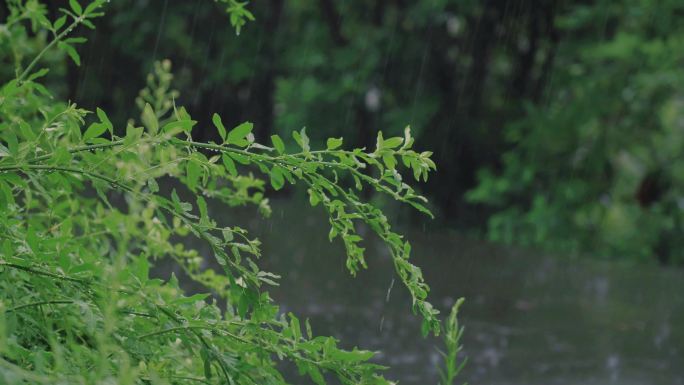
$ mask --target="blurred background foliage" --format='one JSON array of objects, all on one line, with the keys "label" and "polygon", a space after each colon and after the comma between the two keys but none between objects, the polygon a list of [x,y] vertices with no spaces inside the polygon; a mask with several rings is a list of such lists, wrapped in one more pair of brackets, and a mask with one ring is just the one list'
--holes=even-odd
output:
[{"label": "blurred background foliage", "polygon": [[[684,24],[684,2],[677,0],[521,0],[343,1],[326,0],[254,1],[248,7],[257,19],[247,24],[238,37],[217,4],[199,0],[117,0],[80,49],[81,67],[56,54],[47,60],[63,61],[62,70],[50,79],[63,85],[64,96],[88,109],[103,108],[120,128],[134,108],[138,91],[156,60],[168,58],[173,64],[173,88],[180,91],[179,101],[200,121],[208,121],[215,111],[224,116],[226,126],[253,120],[257,139],[264,142],[273,132],[289,138],[290,132],[306,126],[313,141],[343,135],[351,145],[373,148],[377,130],[400,135],[406,124],[411,124],[420,147],[433,149],[439,170],[425,188],[441,214],[440,220],[458,229],[496,241],[544,248],[559,252],[665,263],[684,263],[684,93]],[[199,140],[211,140],[215,130],[208,126]],[[64,1],[53,1],[49,4],[55,14]],[[44,41],[47,37],[26,36],[27,40]],[[12,65],[0,66],[4,78]]]}]

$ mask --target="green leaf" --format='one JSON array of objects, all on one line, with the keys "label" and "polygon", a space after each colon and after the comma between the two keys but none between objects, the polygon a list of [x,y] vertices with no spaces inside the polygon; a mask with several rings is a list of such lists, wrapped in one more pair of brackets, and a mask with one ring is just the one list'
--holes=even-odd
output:
[{"label": "green leaf", "polygon": [[320,203],[320,198],[317,192],[312,189],[310,189],[308,190],[309,196],[309,201],[311,206],[314,207],[319,203]]},{"label": "green leaf", "polygon": [[194,120],[185,119],[181,120],[176,120],[165,124],[162,128],[162,132],[166,133],[171,132],[177,129],[179,129],[184,132],[189,132],[193,129],[191,128],[198,122]]},{"label": "green leaf", "polygon": [[383,155],[383,161],[387,167],[387,168],[392,170],[395,169],[396,165],[396,158],[390,153],[386,153],[388,154]]},{"label": "green leaf", "polygon": [[128,124],[126,128],[126,135],[124,139],[124,143],[126,146],[130,145],[135,142],[141,138],[143,132],[143,128],[141,127],[136,127],[131,124]]},{"label": "green leaf", "polygon": [[233,159],[237,162],[243,165],[249,165],[251,162],[250,158],[244,155],[236,153],[231,153],[230,155],[232,159]]},{"label": "green leaf", "polygon": [[288,315],[290,319],[290,330],[291,330],[293,334],[293,338],[297,341],[301,339],[302,338],[301,327],[299,320],[292,312],[289,312]]},{"label": "green leaf", "polygon": [[69,0],[69,4],[72,10],[78,15],[82,15],[83,11],[81,5],[75,0]]},{"label": "green leaf", "polygon": [[203,360],[203,365],[204,375],[207,380],[211,380],[212,377],[211,362],[210,356],[206,348],[202,348],[200,351],[200,355],[202,360]]},{"label": "green leaf", "polygon": [[87,38],[83,37],[71,37],[73,38],[69,38],[62,40],[66,43],[73,44],[81,44],[87,42]]},{"label": "green leaf", "polygon": [[74,47],[64,42],[60,41],[59,43],[58,41],[58,47],[66,52],[68,56],[72,59],[77,66],[80,66],[81,62],[80,57]]},{"label": "green leaf", "polygon": [[204,226],[208,226],[210,224],[210,220],[208,214],[208,210],[207,205],[205,199],[201,196],[197,196],[196,200],[197,206],[200,212],[200,225]]},{"label": "green leaf", "polygon": [[134,275],[143,283],[147,282],[149,273],[150,264],[145,256],[139,256],[135,261],[133,267],[132,265]]},{"label": "green leaf", "polygon": [[333,150],[340,147],[341,146],[343,142],[343,138],[328,138],[327,141],[327,149],[329,150]]},{"label": "green leaf", "polygon": [[414,158],[410,158],[410,162],[414,177],[415,180],[418,181],[420,180],[421,172],[421,165],[420,161]]},{"label": "green leaf", "polygon": [[308,317],[305,321],[305,330],[307,334],[308,339],[312,339],[313,338],[313,334],[311,326]]},{"label": "green leaf", "polygon": [[404,144],[401,149],[407,149],[411,148],[412,144],[413,144],[414,140],[411,135],[411,130],[409,125],[407,125],[404,130]]},{"label": "green leaf", "polygon": [[371,351],[359,350],[354,349],[353,351],[345,351],[337,349],[333,349],[328,352],[330,358],[341,361],[352,362],[357,362],[366,361],[370,359],[375,354]]},{"label": "green leaf", "polygon": [[84,13],[86,14],[90,14],[92,12],[96,9],[102,6],[105,2],[109,2],[111,0],[94,0],[87,6]]},{"label": "green leaf", "polygon": [[8,205],[15,204],[15,201],[12,193],[12,189],[2,180],[0,178],[0,191],[3,193],[0,196],[4,199],[0,199],[0,208],[4,208],[8,206]]},{"label": "green leaf", "polygon": [[100,136],[107,130],[107,126],[105,124],[101,123],[94,123],[92,124],[91,124],[83,135],[83,140],[84,142],[88,142],[94,138],[96,138]]},{"label": "green leaf", "polygon": [[392,138],[385,139],[383,142],[382,147],[385,149],[392,149],[397,147],[401,145],[402,144],[404,139],[401,137],[390,137]]},{"label": "green leaf", "polygon": [[269,175],[270,177],[271,184],[272,186],[276,191],[281,189],[284,185],[285,180],[284,179],[283,170],[278,166],[274,166],[271,170]]},{"label": "green leaf", "polygon": [[218,114],[214,113],[212,117],[212,121],[215,126],[217,129],[221,138],[225,143],[226,140],[226,130],[222,122],[221,118]]},{"label": "green leaf", "polygon": [[56,31],[63,27],[67,19],[67,15],[64,15],[59,18],[53,23],[53,29]]},{"label": "green leaf", "polygon": [[223,229],[222,230],[222,234],[225,242],[230,242],[234,240],[234,238],[233,231],[229,228],[225,228]]},{"label": "green leaf", "polygon": [[51,98],[52,98],[52,94],[48,91],[46,87],[39,83],[33,82],[32,81],[31,86],[34,88],[40,93],[45,96]]},{"label": "green leaf", "polygon": [[378,152],[382,150],[383,148],[383,141],[384,143],[382,131],[378,131],[376,141],[376,152]]},{"label": "green leaf", "polygon": [[28,80],[31,81],[35,80],[44,76],[50,71],[46,67],[35,72],[28,77]]},{"label": "green leaf", "polygon": [[222,160],[225,167],[228,172],[231,176],[236,177],[238,174],[235,163],[231,157],[227,154],[225,153],[223,154],[222,155]]},{"label": "green leaf", "polygon": [[273,144],[274,147],[279,154],[283,154],[285,150],[285,146],[284,143],[280,137],[276,134],[271,136],[271,140]]},{"label": "green leaf", "polygon": [[309,139],[307,135],[306,134],[306,129],[304,126],[300,132],[294,131],[293,131],[292,135],[297,144],[301,147],[303,152],[308,153],[310,150]]},{"label": "green leaf", "polygon": [[192,205],[186,202],[182,202],[179,197],[175,189],[174,187],[171,194],[172,200],[176,209],[182,212],[187,212],[191,210],[192,210]]},{"label": "green leaf", "polygon": [[151,193],[156,193],[159,191],[159,187],[155,179],[154,178],[150,178],[147,182],[148,189],[149,189]]},{"label": "green leaf", "polygon": [[146,103],[143,110],[141,118],[143,125],[149,130],[150,134],[155,135],[158,131],[159,127],[159,123],[156,115],[153,109],[149,103]]},{"label": "green leaf", "polygon": [[95,25],[93,23],[86,19],[85,18],[82,22],[82,24],[91,29],[95,29]]},{"label": "green leaf", "polygon": [[430,210],[423,205],[417,202],[413,201],[409,201],[408,203],[413,207],[419,211],[427,215],[432,218],[434,218],[434,216]]},{"label": "green leaf", "polygon": [[22,120],[19,123],[19,125],[20,131],[24,139],[31,141],[35,140],[37,138],[36,135],[31,128],[31,127],[26,121]]},{"label": "green leaf", "polygon": [[191,159],[187,162],[186,166],[187,180],[187,184],[190,189],[194,191],[197,186],[202,173],[202,168],[200,164],[196,161]]},{"label": "green leaf", "polygon": [[316,385],[325,385],[326,383],[324,378],[318,367],[317,367],[313,365],[308,365],[308,368],[307,368],[309,376]]},{"label": "green leaf", "polygon": [[[194,304],[207,298],[211,294],[205,293],[199,293],[187,297],[182,295],[173,299],[171,302],[173,304]],[[173,273],[172,279],[175,278],[175,280],[169,282],[169,285],[175,288],[178,288],[178,283],[174,273]]]},{"label": "green leaf", "polygon": [[249,122],[244,122],[233,129],[228,133],[226,141],[227,143],[236,145],[242,147],[246,146],[249,142],[244,138],[252,131],[253,127],[253,123]]},{"label": "green leaf", "polygon": [[109,130],[112,135],[113,135],[113,125],[106,114],[102,109],[98,108],[96,110],[97,115],[100,120],[105,126],[107,130]]}]

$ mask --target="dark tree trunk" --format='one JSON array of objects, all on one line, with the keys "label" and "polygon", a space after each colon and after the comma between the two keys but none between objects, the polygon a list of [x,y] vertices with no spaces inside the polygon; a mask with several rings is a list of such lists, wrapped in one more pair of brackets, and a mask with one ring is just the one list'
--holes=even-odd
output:
[{"label": "dark tree trunk", "polygon": [[540,28],[539,24],[541,23],[540,16],[541,12],[538,7],[533,6],[527,19],[527,39],[528,43],[524,50],[520,53],[517,64],[517,70],[512,83],[512,95],[519,98],[523,98],[528,96],[528,86],[531,82],[531,75],[533,71],[538,50],[540,35]]}]

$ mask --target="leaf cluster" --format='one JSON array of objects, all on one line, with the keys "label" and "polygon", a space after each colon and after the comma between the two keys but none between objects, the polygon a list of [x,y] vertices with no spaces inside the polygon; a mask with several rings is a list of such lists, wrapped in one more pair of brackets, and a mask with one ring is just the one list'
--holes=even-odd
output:
[{"label": "leaf cluster", "polygon": [[[410,244],[393,231],[384,213],[360,198],[359,191],[367,187],[428,213],[425,200],[403,179],[400,169],[410,171],[417,181],[436,168],[428,152],[415,152],[409,128],[402,137],[384,138],[379,132],[376,149],[342,149],[342,138],[330,138],[325,149],[312,149],[305,129],[292,134],[298,148],[290,151],[279,136],[272,136],[272,146],[256,143],[249,121],[228,129],[217,114],[211,119],[222,141],[218,143],[193,141],[192,132],[197,123],[184,108],[176,105],[169,62],[157,64],[137,102],[142,111],[138,121],[131,119],[125,128],[115,127],[104,110],[97,108],[94,114],[71,103],[57,102],[38,81],[48,70],[32,70],[53,45],[78,61],[66,46],[78,42],[67,36],[75,27],[101,15],[105,1],[94,1],[83,7],[74,0],[55,23],[46,19],[45,7],[36,1],[10,1],[11,29],[41,28],[53,33],[53,38],[27,67],[0,88],[0,372],[0,382],[60,384],[112,383],[123,384],[285,384],[277,362],[289,361],[316,384],[324,384],[333,376],[342,384],[390,384],[381,374],[383,367],[371,362],[373,351],[340,349],[335,338],[314,335],[308,321],[279,311],[265,288],[278,284],[278,275],[259,268],[260,242],[238,225],[220,226],[215,219],[225,208],[253,204],[262,215],[269,215],[266,181],[277,191],[287,183],[306,185],[311,205],[320,206],[329,214],[330,238],[341,237],[347,252],[347,267],[352,274],[366,267],[363,239],[355,229],[365,223],[385,242],[392,256],[396,272],[412,296],[414,311],[422,316],[424,334],[441,332],[437,312],[426,299],[429,290],[419,268],[409,262]],[[187,295],[175,277],[151,278],[149,269],[161,260],[172,260],[188,278],[206,288],[207,293]],[[221,272],[205,268],[202,257],[211,256],[221,265]],[[188,239],[200,240],[207,248],[202,251],[186,247]],[[242,17],[249,19],[242,3],[230,2],[230,6],[243,9]]]}]

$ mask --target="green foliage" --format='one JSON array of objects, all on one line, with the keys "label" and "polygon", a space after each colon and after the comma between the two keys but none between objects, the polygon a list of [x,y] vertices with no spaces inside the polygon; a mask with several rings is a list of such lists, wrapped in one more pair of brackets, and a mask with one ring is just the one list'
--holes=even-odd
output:
[{"label": "green foliage", "polygon": [[464,331],[464,327],[460,326],[457,319],[459,309],[465,300],[461,298],[456,301],[452,308],[448,319],[445,325],[445,334],[444,338],[446,343],[447,353],[441,352],[445,362],[445,368],[440,373],[441,380],[440,385],[452,385],[455,379],[466,363],[467,358],[459,362],[457,356],[462,349],[460,341]]},{"label": "green foliage", "polygon": [[248,1],[242,2],[235,0],[215,0],[215,1],[226,4],[226,11],[230,17],[230,22],[232,26],[235,30],[236,34],[239,35],[243,26],[249,21],[253,21],[255,16],[245,7],[248,5]]},{"label": "green foliage", "polygon": [[[542,105],[528,104],[525,117],[506,127],[505,136],[511,147],[502,157],[503,167],[499,173],[487,168],[479,173],[479,186],[467,195],[471,202],[484,204],[495,210],[488,222],[488,233],[491,240],[544,246],[550,249],[654,261],[656,256],[665,262],[684,262],[683,214],[684,206],[684,127],[682,123],[682,90],[684,78],[679,64],[682,60],[684,29],[668,20],[671,16],[684,9],[681,2],[666,2],[657,7],[647,2],[613,2],[599,1],[594,6],[574,7],[558,23],[565,35],[581,36],[558,52],[554,86],[547,103]],[[595,39],[601,32],[606,19],[612,25],[610,35],[602,40]]]},{"label": "green foliage", "polygon": [[[330,239],[340,237],[347,252],[346,268],[353,274],[366,266],[363,239],[355,230],[360,223],[370,227],[388,246],[397,274],[411,295],[413,310],[423,318],[423,334],[440,332],[439,312],[426,301],[429,290],[420,269],[409,262],[410,244],[392,230],[383,212],[360,198],[362,189],[372,189],[429,214],[424,198],[405,182],[400,171],[410,171],[418,182],[435,169],[430,152],[415,152],[409,128],[402,137],[385,138],[378,132],[376,149],[342,149],[342,139],[330,138],[325,149],[313,147],[304,129],[292,133],[299,148],[289,152],[280,136],[272,136],[273,148],[256,142],[249,121],[228,129],[217,114],[212,119],[222,143],[195,141],[191,135],[197,122],[173,101],[179,94],[171,89],[171,63],[157,63],[137,101],[141,118],[129,121],[124,130],[116,129],[105,111],[98,108],[94,115],[72,103],[58,102],[38,80],[48,70],[33,70],[54,46],[78,63],[78,53],[69,46],[83,40],[67,36],[80,24],[93,28],[91,19],[101,16],[105,1],[97,0],[84,6],[73,0],[56,21],[50,22],[40,1],[9,1],[10,15],[2,28],[22,38],[3,40],[3,46],[22,47],[29,27],[41,40],[41,30],[53,35],[24,69],[21,48],[15,49],[16,77],[0,87],[0,320],[0,383],[88,384],[93,383],[142,384],[218,383],[225,384],[285,384],[276,363],[288,360],[316,384],[324,384],[331,375],[344,384],[391,384],[381,376],[382,367],[369,361],[375,353],[359,349],[341,350],[333,337],[313,336],[310,325],[293,314],[281,315],[265,289],[278,283],[278,275],[259,269],[260,243],[238,225],[219,226],[208,200],[229,207],[254,204],[264,216],[270,213],[264,181],[251,173],[258,170],[276,191],[286,184],[305,184],[312,206],[320,205],[329,215]],[[187,296],[175,276],[151,279],[150,268],[161,259],[172,260],[192,280],[204,286],[209,293]],[[221,272],[203,268],[200,251],[184,247],[184,239],[200,239],[222,268]],[[448,360],[455,360],[460,335],[454,311],[446,328]],[[228,1],[228,12],[237,31],[252,17],[241,2]],[[456,363],[446,362],[450,382],[457,371]]]},{"label": "green foliage", "polygon": [[[65,90],[63,82],[48,87],[61,97],[78,100],[89,109],[107,105],[112,122],[128,120],[131,101],[157,57],[169,57],[182,65],[174,81],[185,97],[180,101],[196,119],[206,120],[219,111],[227,128],[246,120],[253,122],[255,139],[264,144],[276,133],[284,143],[272,143],[276,150],[296,145],[289,134],[307,124],[310,145],[328,147],[327,138],[343,136],[347,146],[373,148],[378,126],[389,136],[401,135],[401,128],[410,122],[419,145],[435,150],[441,178],[431,178],[424,188],[449,221],[470,231],[485,228],[490,239],[526,245],[538,245],[565,253],[587,253],[651,260],[654,253],[671,262],[682,261],[681,133],[677,116],[681,84],[679,69],[682,31],[676,17],[682,12],[682,1],[601,0],[569,2],[521,0],[513,13],[507,2],[441,0],[428,2],[302,1],[251,2],[249,8],[260,17],[246,27],[260,44],[242,44],[215,4],[183,1],[155,2],[120,0],[108,5],[117,16],[99,21],[111,36],[107,44],[72,45],[87,52],[106,81],[93,80],[94,72],[69,66],[69,75],[77,75],[82,85]],[[38,28],[36,38],[13,29],[12,39],[18,43],[9,48],[5,31],[0,43],[4,53],[32,58],[51,37]],[[67,76],[57,54],[43,56],[51,71],[44,84]],[[251,20],[240,3],[224,0],[217,6],[232,12],[231,18]],[[211,125],[201,125],[193,134],[203,140],[221,137]],[[40,6],[28,7],[26,14],[40,27]],[[6,60],[0,68],[1,75],[11,72],[18,60]],[[151,56],[148,49],[152,36],[165,36]],[[164,111],[148,101],[158,115]],[[641,204],[647,194],[654,203]],[[123,64],[132,71],[118,71]]]}]

